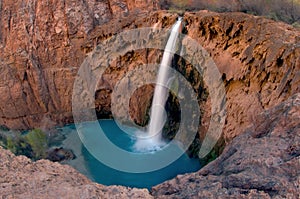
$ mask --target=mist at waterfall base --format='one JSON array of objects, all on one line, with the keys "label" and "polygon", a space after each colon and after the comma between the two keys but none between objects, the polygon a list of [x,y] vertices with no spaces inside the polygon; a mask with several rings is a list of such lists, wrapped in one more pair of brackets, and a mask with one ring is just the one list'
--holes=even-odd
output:
[{"label": "mist at waterfall base", "polygon": [[[180,174],[194,172],[200,169],[200,164],[198,159],[190,158],[185,152],[181,157],[165,167],[155,171],[143,173],[129,173],[116,170],[107,166],[98,160],[84,147],[79,138],[74,125],[69,125],[59,129],[61,134],[65,135],[66,138],[61,147],[72,149],[76,156],[76,159],[66,163],[69,164],[92,180],[101,184],[108,185],[121,185],[130,187],[145,188],[151,189],[151,187],[173,178]],[[98,120],[104,133],[111,142],[124,150],[137,153],[135,145],[136,141],[130,134],[136,132],[127,133],[121,130],[114,120]],[[85,129],[99,133],[94,128],[89,122],[82,124]],[[174,151],[182,150],[176,143],[169,144],[170,151]],[[134,131],[136,130],[130,127],[122,126],[122,129],[125,129]],[[150,154],[141,152],[141,155],[155,155],[155,150]],[[120,164],[132,164],[132,162],[120,162]],[[116,158],[112,153],[111,158]],[[88,137],[85,139],[93,139],[92,137]],[[164,148],[160,149],[164,151]]]}]

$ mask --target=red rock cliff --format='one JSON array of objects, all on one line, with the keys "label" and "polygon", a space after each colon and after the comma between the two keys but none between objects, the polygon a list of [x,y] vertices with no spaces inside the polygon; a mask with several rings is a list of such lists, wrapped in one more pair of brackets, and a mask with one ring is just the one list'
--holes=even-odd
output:
[{"label": "red rock cliff", "polygon": [[77,70],[84,58],[85,53],[79,48],[91,30],[98,26],[106,23],[113,19],[142,11],[152,10],[157,8],[155,1],[112,0],[98,1],[91,0],[85,1],[75,1],[71,0],[63,1],[56,0],[46,1],[36,1],[32,0],[24,1],[17,1],[3,0],[0,5],[0,11],[1,15],[0,22],[0,93],[0,124],[15,129],[22,129],[46,126],[57,123],[64,123],[71,120],[71,106],[72,86]]}]

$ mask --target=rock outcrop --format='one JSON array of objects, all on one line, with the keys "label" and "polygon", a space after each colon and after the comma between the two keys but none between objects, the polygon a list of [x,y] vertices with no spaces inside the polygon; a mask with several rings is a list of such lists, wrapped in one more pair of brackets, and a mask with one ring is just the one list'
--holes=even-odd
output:
[{"label": "rock outcrop", "polygon": [[138,189],[134,188],[132,189],[120,186],[112,186],[108,187],[94,183],[93,183],[84,176],[71,167],[66,165],[62,165],[45,160],[34,162],[23,156],[14,156],[11,152],[7,151],[0,147],[0,194],[1,198],[23,198],[21,199],[37,198],[105,198],[109,199],[114,198],[153,198],[149,193],[147,189]]},{"label": "rock outcrop", "polygon": [[173,179],[163,183],[153,188],[151,193],[156,198],[293,198],[295,199],[300,197],[300,122],[300,94],[296,94],[284,102],[260,114],[255,120],[253,125],[236,137],[231,143],[227,145],[222,155],[199,171],[193,174],[180,175]]},{"label": "rock outcrop", "polygon": [[227,142],[240,133],[250,124],[251,124],[259,113],[272,107],[282,102],[294,94],[300,92],[300,32],[285,24],[276,22],[262,18],[239,13],[227,13],[219,14],[203,11],[196,13],[187,13],[183,16],[186,22],[186,30],[188,35],[197,41],[208,51],[213,58],[223,78],[226,90],[226,107],[227,115],[224,130],[224,137]]}]

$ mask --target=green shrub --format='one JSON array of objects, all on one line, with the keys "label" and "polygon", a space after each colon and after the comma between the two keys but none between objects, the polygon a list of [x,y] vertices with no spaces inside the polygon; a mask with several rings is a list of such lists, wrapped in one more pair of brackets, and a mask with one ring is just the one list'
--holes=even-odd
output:
[{"label": "green shrub", "polygon": [[[25,139],[30,146],[32,150],[34,159],[39,159],[44,158],[46,157],[46,153],[47,147],[48,147],[46,134],[39,129],[34,129],[27,134],[25,135]],[[26,146],[26,143],[23,143],[23,146]]]},{"label": "green shrub", "polygon": [[294,27],[300,29],[300,22],[296,22],[291,25]]},{"label": "green shrub", "polygon": [[0,146],[1,146],[9,150],[16,155],[24,155],[32,159],[36,160],[44,158],[46,158],[46,154],[48,147],[48,142],[46,134],[39,129],[35,129],[22,136],[21,132],[16,132],[12,131],[6,134],[0,134]]},{"label": "green shrub", "polygon": [[13,138],[9,137],[8,137],[6,141],[6,148],[12,152],[12,153],[17,154],[18,148],[18,146],[16,142]]}]

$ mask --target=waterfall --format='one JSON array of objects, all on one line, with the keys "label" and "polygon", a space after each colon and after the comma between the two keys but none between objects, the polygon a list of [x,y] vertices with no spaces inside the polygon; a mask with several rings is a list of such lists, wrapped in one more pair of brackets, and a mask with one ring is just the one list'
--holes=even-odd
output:
[{"label": "waterfall", "polygon": [[175,49],[178,36],[180,29],[181,22],[182,18],[179,18],[176,23],[172,27],[170,35],[165,48],[162,60],[160,66],[156,83],[152,104],[150,115],[150,122],[148,128],[148,136],[155,140],[161,140],[161,135],[162,129],[166,121],[166,114],[164,109],[166,101],[167,100],[169,91],[166,87],[170,77],[169,76],[168,67],[171,67],[172,57],[173,59],[173,53]]}]

